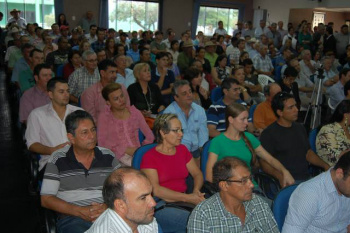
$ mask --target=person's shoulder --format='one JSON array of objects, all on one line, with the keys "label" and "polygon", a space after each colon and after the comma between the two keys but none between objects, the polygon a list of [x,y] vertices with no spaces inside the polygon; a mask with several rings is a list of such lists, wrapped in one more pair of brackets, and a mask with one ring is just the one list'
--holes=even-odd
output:
[{"label": "person's shoulder", "polygon": [[73,112],[79,110],[86,111],[80,107],[69,104],[68,103],[67,108],[70,112]]},{"label": "person's shoulder", "polygon": [[204,113],[205,115],[205,111],[204,108],[196,103],[192,102],[191,107],[192,105],[192,107],[195,111],[199,111],[197,112],[201,114]]},{"label": "person's shoulder", "polygon": [[276,120],[275,122],[274,122],[268,126],[263,130],[262,135],[266,135],[271,134],[271,132],[275,131],[278,127],[279,126]]},{"label": "person's shoulder", "polygon": [[44,105],[34,109],[31,111],[30,115],[34,116],[35,115],[40,115],[46,112],[49,107],[50,103],[45,105]]},{"label": "person's shoulder", "polygon": [[103,154],[103,155],[115,157],[115,155],[110,149],[98,146],[95,147]]},{"label": "person's shoulder", "polygon": [[56,164],[58,160],[63,159],[61,158],[66,158],[67,156],[67,154],[71,147],[70,145],[66,145],[65,147],[59,149],[54,152],[53,152],[48,161],[48,163],[51,163]]},{"label": "person's shoulder", "polygon": [[[220,206],[219,203],[220,196],[218,192],[207,199],[198,204],[193,211],[196,212],[201,212],[205,213],[209,212],[206,210],[211,209],[216,209]],[[213,215],[213,211],[209,211],[212,212]]]}]

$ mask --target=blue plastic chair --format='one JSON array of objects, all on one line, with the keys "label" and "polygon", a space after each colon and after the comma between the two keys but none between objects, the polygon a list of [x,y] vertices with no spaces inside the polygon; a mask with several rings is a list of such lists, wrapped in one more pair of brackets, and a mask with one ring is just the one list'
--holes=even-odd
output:
[{"label": "blue plastic chair", "polygon": [[318,129],[316,128],[314,129],[312,129],[309,134],[309,141],[311,149],[316,153],[316,138],[318,133]]},{"label": "blue plastic chair", "polygon": [[217,87],[215,88],[211,91],[211,95],[210,96],[213,103],[218,101],[219,99],[223,97],[222,87],[221,89],[221,87]]},{"label": "blue plastic chair", "polygon": [[286,217],[289,204],[289,200],[293,191],[297,188],[298,184],[293,184],[295,185],[292,185],[282,189],[277,195],[273,203],[273,205],[272,210],[280,232],[282,231],[282,228]]},{"label": "blue plastic chair", "polygon": [[61,77],[62,79],[63,75],[63,69],[65,64],[63,64],[59,66],[58,67],[56,71],[56,77]]},{"label": "blue plastic chair", "polygon": [[249,121],[252,122],[253,122],[253,120],[254,112],[257,106],[257,104],[255,104],[251,106],[249,110]]},{"label": "blue plastic chair", "polygon": [[142,146],[135,151],[132,162],[132,167],[136,169],[140,170],[140,166],[142,161],[142,159],[145,153],[149,150],[153,148],[158,144],[154,143],[153,144],[149,144]]},{"label": "blue plastic chair", "polygon": [[206,142],[203,147],[201,155],[201,161],[200,159],[201,165],[201,172],[202,170],[204,180],[206,180],[206,165],[208,160],[209,154],[209,149],[211,141],[212,140],[210,140]]}]

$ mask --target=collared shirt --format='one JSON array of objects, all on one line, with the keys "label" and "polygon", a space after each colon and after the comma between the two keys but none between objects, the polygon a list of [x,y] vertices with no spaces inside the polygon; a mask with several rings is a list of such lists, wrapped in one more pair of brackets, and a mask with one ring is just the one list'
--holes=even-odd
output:
[{"label": "collared shirt", "polygon": [[255,69],[265,72],[270,72],[273,68],[272,62],[269,56],[265,55],[265,57],[262,57],[260,53],[253,58],[253,61]]},{"label": "collared shirt", "polygon": [[27,119],[32,110],[34,109],[50,103],[51,101],[47,93],[41,90],[36,86],[35,86],[25,91],[20,100],[19,112],[20,122],[28,121],[27,120]]},{"label": "collared shirt", "polygon": [[81,20],[80,24],[85,33],[88,32],[89,32],[91,24],[92,25],[97,25],[96,20],[93,18],[90,20],[85,17],[84,16]]},{"label": "collared shirt", "polygon": [[26,20],[24,18],[20,17],[16,20],[14,17],[12,17],[9,19],[8,20],[7,24],[14,22],[16,22],[17,25],[23,29],[25,29],[27,24]]},{"label": "collared shirt", "polygon": [[328,89],[329,99],[330,97],[330,102],[333,107],[336,107],[341,101],[345,99],[344,88],[343,84],[339,81]]},{"label": "collared shirt", "polygon": [[230,55],[229,56],[229,57],[231,64],[233,60],[234,62],[234,64],[238,65],[239,63],[239,59],[241,52],[237,47],[234,47]]},{"label": "collared shirt", "polygon": [[[310,78],[310,76],[314,75],[308,66],[306,65],[304,60],[302,60],[298,63],[300,64],[300,69],[301,71],[305,76]],[[310,61],[312,66],[315,66],[316,64],[316,62],[312,60]]]},{"label": "collared shirt", "polygon": [[204,109],[200,106],[194,103],[191,104],[191,107],[188,118],[185,114],[175,100],[164,110],[164,113],[173,113],[177,115],[182,124],[183,133],[183,137],[181,143],[185,145],[190,152],[192,152],[203,146],[206,141],[208,141],[209,137],[208,129],[206,124],[207,118]]},{"label": "collared shirt", "polygon": [[94,157],[89,169],[85,168],[77,159],[74,153],[73,146],[68,145],[58,150],[53,153],[48,162],[46,167],[41,191],[41,195],[52,195],[66,202],[79,206],[89,206],[92,202],[103,203],[102,192],[103,183],[110,173],[121,167],[120,163],[115,157],[111,150],[101,147],[94,147]]},{"label": "collared shirt", "polygon": [[98,49],[103,50],[105,49],[105,44],[104,42],[100,42],[96,40],[96,41],[91,44],[91,48],[96,52]]},{"label": "collared shirt", "polygon": [[93,37],[91,37],[90,33],[86,34],[85,33],[85,37],[91,45],[93,43],[96,41],[97,41],[97,35],[96,35]]},{"label": "collared shirt", "polygon": [[260,39],[261,35],[268,35],[266,34],[270,31],[266,26],[262,29],[259,25],[255,30],[255,37],[258,39]]},{"label": "collared shirt", "polygon": [[165,52],[167,47],[166,44],[165,44],[161,42],[159,43],[155,40],[153,41],[152,41],[150,45],[152,51],[155,47],[157,50],[161,50]]},{"label": "collared shirt", "polygon": [[100,76],[99,73],[98,68],[95,69],[93,74],[89,73],[89,71],[84,67],[83,67],[76,69],[69,77],[68,85],[69,85],[70,94],[76,97],[80,97],[80,96],[83,92],[85,90],[100,80]]},{"label": "collared shirt", "polygon": [[286,30],[281,29],[277,29],[277,30],[280,34],[282,39],[284,39],[284,38],[288,33],[288,31]]},{"label": "collared shirt", "polygon": [[19,75],[19,85],[22,93],[34,86],[36,82],[34,76],[33,71],[29,68],[30,69],[23,70]]},{"label": "collared shirt", "polygon": [[166,46],[167,49],[171,49],[171,43],[168,38],[164,40],[160,43],[167,45]]},{"label": "collared shirt", "polygon": [[134,50],[130,49],[126,52],[127,56],[128,56],[132,58],[133,62],[137,62],[141,59],[140,58],[139,50],[138,50],[135,52]]},{"label": "collared shirt", "polygon": [[135,83],[136,80],[133,74],[133,70],[132,70],[128,68],[126,68],[125,71],[125,77],[123,76],[118,72],[117,75],[116,83],[118,83],[123,84],[127,89],[131,84]]},{"label": "collared shirt", "polygon": [[306,233],[312,233],[347,232],[347,227],[350,223],[350,198],[344,196],[339,194],[332,179],[331,174],[332,169],[330,169],[326,172],[321,174],[314,178],[299,185],[294,192],[293,192],[289,201],[289,206],[285,221],[283,226],[282,233],[297,233],[301,232]]},{"label": "collared shirt", "polygon": [[272,39],[273,43],[276,48],[279,48],[282,41],[282,39],[281,34],[277,31],[273,33],[274,32],[270,31],[266,33],[266,36],[270,39]]},{"label": "collared shirt", "polygon": [[24,56],[22,55],[21,50],[21,49],[16,46],[12,46],[8,48],[5,57],[5,61],[8,62],[8,66],[12,68],[14,67],[16,61],[17,61]]},{"label": "collared shirt", "polygon": [[248,36],[252,37],[251,38],[255,37],[255,29],[253,28],[251,29],[244,29],[242,35],[243,37]]},{"label": "collared shirt", "polygon": [[254,194],[251,200],[243,203],[246,213],[244,225],[242,225],[240,218],[232,213],[228,212],[221,198],[219,193],[213,194],[213,196],[197,205],[190,215],[187,227],[189,233],[195,233],[199,232],[204,233],[225,233],[229,232],[236,233],[249,233],[253,232],[268,233],[278,233],[279,231],[270,208],[267,203],[258,196]]},{"label": "collared shirt", "polygon": [[19,81],[19,77],[20,73],[24,70],[30,69],[30,67],[28,63],[27,63],[23,57],[19,59],[15,64],[13,68],[11,80],[13,82],[17,82]]},{"label": "collared shirt", "polygon": [[[84,233],[132,233],[132,231],[130,227],[115,211],[111,209],[107,209],[104,213],[99,216],[89,230]],[[140,233],[158,233],[158,227],[157,222],[155,218],[154,217],[152,222],[146,225],[138,225],[137,230]]]},{"label": "collared shirt", "polygon": [[[27,128],[25,134],[26,141],[28,149],[33,143],[39,143],[46,146],[53,147],[68,141],[66,129],[65,124],[65,120],[67,115],[77,110],[82,110],[81,108],[73,106],[68,104],[66,107],[66,113],[62,121],[53,108],[53,107],[51,102],[48,104],[40,107],[33,110],[29,115],[27,123]],[[39,162],[40,170],[44,167],[50,155],[41,155],[41,158]]]}]

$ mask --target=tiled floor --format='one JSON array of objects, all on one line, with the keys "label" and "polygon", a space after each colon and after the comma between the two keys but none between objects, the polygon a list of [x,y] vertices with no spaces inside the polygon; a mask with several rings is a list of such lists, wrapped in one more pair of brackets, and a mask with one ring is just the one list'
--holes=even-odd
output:
[{"label": "tiled floor", "polygon": [[21,133],[17,125],[18,119],[18,103],[14,94],[13,88],[6,84],[5,74],[0,69],[0,186],[0,220],[2,232],[40,233],[42,228],[39,219],[39,201],[38,196],[30,195],[28,190],[29,178],[29,163],[23,153],[23,145]]}]

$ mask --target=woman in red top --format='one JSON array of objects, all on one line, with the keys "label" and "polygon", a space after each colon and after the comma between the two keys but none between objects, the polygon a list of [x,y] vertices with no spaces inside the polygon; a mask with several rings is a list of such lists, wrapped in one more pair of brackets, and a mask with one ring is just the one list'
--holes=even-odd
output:
[{"label": "woman in red top", "polygon": [[80,53],[76,50],[72,50],[69,54],[68,57],[68,63],[65,64],[63,68],[63,78],[68,80],[69,77],[74,71],[82,66],[82,61]]},{"label": "woman in red top", "polygon": [[[187,219],[188,219],[190,212],[186,210],[177,208],[169,207],[162,208],[165,202],[184,202],[196,205],[204,200],[204,193],[200,192],[203,182],[203,176],[200,170],[197,166],[188,149],[184,145],[180,145],[183,134],[181,123],[175,114],[162,114],[157,117],[154,124],[154,132],[158,145],[150,150],[145,154],[141,163],[141,169],[147,176],[150,180],[153,187],[153,194],[158,199],[155,216],[157,221],[161,226],[164,232],[186,232]],[[187,189],[186,179],[190,173],[193,178],[194,182],[193,192],[189,194],[185,193]]]}]

